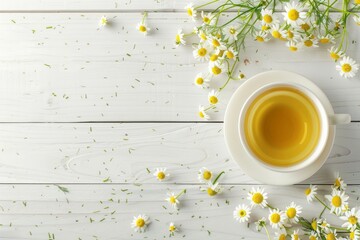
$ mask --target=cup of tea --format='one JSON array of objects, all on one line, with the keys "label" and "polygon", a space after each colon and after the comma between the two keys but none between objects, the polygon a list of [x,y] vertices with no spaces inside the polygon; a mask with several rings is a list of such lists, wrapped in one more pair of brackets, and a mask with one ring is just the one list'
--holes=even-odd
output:
[{"label": "cup of tea", "polygon": [[281,172],[288,172],[300,170],[310,165],[320,156],[324,149],[328,138],[330,125],[350,123],[350,115],[346,114],[340,114],[328,115],[322,103],[311,90],[297,83],[272,82],[259,88],[250,95],[241,109],[238,122],[238,131],[242,145],[248,154],[260,164],[269,169]]}]

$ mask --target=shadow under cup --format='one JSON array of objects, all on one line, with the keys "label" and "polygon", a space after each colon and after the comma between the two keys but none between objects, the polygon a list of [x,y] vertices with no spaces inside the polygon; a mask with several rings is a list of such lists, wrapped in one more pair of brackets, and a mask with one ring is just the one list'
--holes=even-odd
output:
[{"label": "shadow under cup", "polygon": [[316,159],[323,149],[327,135],[324,125],[328,126],[327,115],[320,102],[312,92],[302,86],[282,84],[268,84],[257,91],[248,99],[243,108],[240,117],[240,136],[247,152],[262,164],[271,169],[281,171],[292,171],[306,166]]}]

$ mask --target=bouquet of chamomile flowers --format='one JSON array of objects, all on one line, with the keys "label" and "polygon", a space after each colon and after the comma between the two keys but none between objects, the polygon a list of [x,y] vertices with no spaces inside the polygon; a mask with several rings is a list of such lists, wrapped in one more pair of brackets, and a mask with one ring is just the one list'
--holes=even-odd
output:
[{"label": "bouquet of chamomile flowers", "polygon": [[[267,41],[283,41],[286,48],[293,52],[297,52],[301,49],[309,50],[320,46],[327,49],[329,56],[336,64],[336,69],[343,78],[353,78],[360,67],[351,57],[346,55],[347,45],[347,24],[351,21],[360,26],[360,0],[304,0],[291,2],[284,0],[240,0],[236,1],[230,0],[221,1],[217,0],[212,0],[204,4],[196,6],[191,3],[185,7],[186,12],[196,25],[193,32],[185,33],[180,29],[175,36],[175,46],[186,45],[189,40],[186,37],[197,34],[199,41],[193,44],[193,57],[202,62],[208,62],[208,70],[197,74],[194,81],[197,87],[209,89],[207,105],[200,105],[198,113],[199,117],[206,120],[210,119],[209,112],[216,111],[216,106],[219,101],[219,95],[231,80],[237,80],[245,78],[245,74],[235,70],[240,58],[240,52],[246,45],[246,40],[254,40],[264,45]],[[224,76],[223,83],[219,88],[213,89],[211,80],[220,76]],[[204,7],[212,4],[216,5],[214,10],[210,12],[199,11]],[[275,13],[275,9],[282,9],[284,13]],[[335,11],[339,14],[329,14]]]}]

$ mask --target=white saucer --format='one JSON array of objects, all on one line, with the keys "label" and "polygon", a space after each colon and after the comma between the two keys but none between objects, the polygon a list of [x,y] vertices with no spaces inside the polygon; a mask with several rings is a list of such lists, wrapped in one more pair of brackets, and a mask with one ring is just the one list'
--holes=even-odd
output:
[{"label": "white saucer", "polygon": [[281,185],[289,185],[298,183],[308,178],[314,174],[320,169],[327,159],[330,153],[335,137],[335,126],[333,125],[329,126],[329,136],[324,150],[318,159],[308,166],[298,171],[288,172],[279,172],[271,170],[261,165],[251,158],[241,144],[238,132],[238,121],[241,108],[250,94],[262,86],[274,82],[295,83],[300,84],[309,89],[315,94],[322,103],[328,115],[333,115],[334,113],[333,109],[328,99],[321,89],[317,87],[314,83],[302,76],[291,72],[281,71],[270,71],[256,75],[245,82],[235,91],[228,104],[225,115],[224,124],[225,141],[232,158],[238,163],[243,171],[252,178],[259,182],[266,184]]}]

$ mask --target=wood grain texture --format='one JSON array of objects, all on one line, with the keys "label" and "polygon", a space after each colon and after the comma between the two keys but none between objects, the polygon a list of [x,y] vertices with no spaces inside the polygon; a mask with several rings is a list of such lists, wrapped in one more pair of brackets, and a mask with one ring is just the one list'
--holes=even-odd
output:
[{"label": "wood grain texture", "polygon": [[[61,185],[70,191],[65,194],[55,185],[0,185],[1,222],[2,226],[1,239],[17,240],[22,239],[49,239],[47,234],[54,234],[55,239],[100,239],[104,240],[123,239],[168,239],[168,224],[173,221],[180,229],[173,239],[252,239],[266,239],[264,232],[258,233],[255,229],[254,222],[264,216],[267,218],[268,209],[254,209],[250,221],[251,225],[237,223],[233,218],[232,214],[236,206],[243,203],[250,204],[246,198],[251,186],[225,186],[223,193],[212,198],[205,193],[200,191],[199,186],[177,185],[149,185],[136,186],[132,185]],[[322,206],[318,203],[307,204],[303,191],[306,186],[286,187],[275,187],[265,186],[265,190],[269,196],[268,203],[283,210],[293,201],[304,207],[302,215],[307,218],[317,217],[322,210]],[[136,233],[129,227],[133,217],[139,214],[145,214],[150,217],[152,222],[145,233]],[[180,192],[184,188],[188,192],[180,198],[180,208],[178,212],[172,209],[165,200],[167,192]],[[353,207],[359,204],[360,190],[359,186],[352,186],[347,189],[350,196],[349,206]],[[339,226],[343,222],[331,215],[324,214],[329,223]],[[320,186],[319,195],[329,194],[331,186]]]},{"label": "wood grain texture", "polygon": [[[202,166],[210,169],[216,174],[224,170],[226,173],[222,181],[229,184],[257,184],[246,175],[230,157],[225,145],[221,123],[157,123],[95,124],[0,124],[0,182],[5,183],[22,182],[37,183],[101,183],[105,181],[116,183],[158,183],[153,174],[155,168],[166,167],[171,174],[168,183],[198,183],[197,172]],[[306,182],[319,183],[331,183],[334,172],[338,171],[348,183],[357,184],[360,180],[360,163],[359,159],[360,131],[360,122],[338,127],[335,144],[330,157],[321,170]]]},{"label": "wood grain texture", "polygon": [[[148,23],[153,30],[149,36],[144,37],[134,28],[141,18],[141,13],[105,14],[110,18],[111,26],[102,29],[98,29],[98,22],[103,13],[89,13],[85,14],[73,13],[7,13],[0,16],[1,65],[0,70],[0,122],[62,122],[85,121],[189,121],[198,120],[197,113],[198,104],[207,104],[207,91],[196,88],[193,84],[193,79],[198,72],[207,70],[207,64],[198,63],[193,59],[191,45],[174,49],[173,38],[178,28],[184,27],[185,31],[191,31],[193,24],[183,13],[153,13],[149,15]],[[286,49],[283,42],[270,42],[265,45],[249,40],[246,51],[241,58],[246,61],[239,64],[239,69],[248,77],[260,72],[272,69],[282,69],[296,72],[304,75],[318,84],[330,98],[336,112],[351,113],[353,120],[360,120],[360,85],[359,76],[350,80],[341,79],[335,69],[335,65],[330,59],[325,47],[293,54]],[[237,87],[241,85],[241,81],[234,81],[220,94],[219,112],[211,116],[215,120],[222,120],[226,105],[231,95]],[[351,26],[348,51],[355,60],[360,61],[360,56],[357,50],[360,33],[355,26]],[[215,79],[211,87],[220,86],[225,79]]]}]

